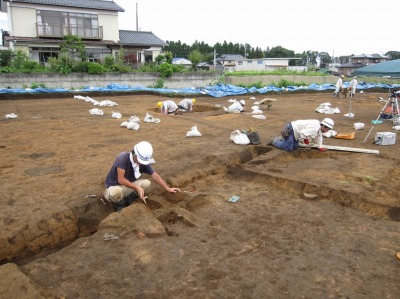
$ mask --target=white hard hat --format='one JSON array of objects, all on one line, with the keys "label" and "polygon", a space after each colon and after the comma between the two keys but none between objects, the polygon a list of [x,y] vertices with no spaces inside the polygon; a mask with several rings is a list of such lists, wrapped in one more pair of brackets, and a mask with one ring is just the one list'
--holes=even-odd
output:
[{"label": "white hard hat", "polygon": [[329,118],[325,118],[321,123],[323,125],[331,129],[333,129],[334,125],[334,121],[333,120]]},{"label": "white hard hat", "polygon": [[145,141],[142,141],[140,142],[134,146],[134,150],[133,151],[136,156],[140,164],[146,165],[150,164],[152,158],[153,150],[152,146],[149,142]]},{"label": "white hard hat", "polygon": [[244,106],[245,105],[245,101],[243,100],[238,101],[240,102],[240,104]]}]

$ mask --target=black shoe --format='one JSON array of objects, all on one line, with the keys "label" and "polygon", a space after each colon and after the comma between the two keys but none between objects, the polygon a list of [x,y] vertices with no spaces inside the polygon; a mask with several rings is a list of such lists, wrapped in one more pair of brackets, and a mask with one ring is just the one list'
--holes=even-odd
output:
[{"label": "black shoe", "polygon": [[116,207],[116,211],[119,211],[126,207],[130,205],[136,200],[140,197],[135,193],[137,192],[133,192],[130,194],[115,205]]},{"label": "black shoe", "polygon": [[128,206],[139,198],[140,197],[136,194],[137,193],[133,191],[131,194],[130,194],[125,198],[126,206]]}]

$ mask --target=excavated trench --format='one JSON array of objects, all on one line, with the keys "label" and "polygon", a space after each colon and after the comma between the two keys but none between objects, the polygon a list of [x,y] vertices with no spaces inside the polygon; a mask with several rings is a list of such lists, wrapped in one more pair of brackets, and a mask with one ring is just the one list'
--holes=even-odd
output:
[{"label": "excavated trench", "polygon": [[[180,186],[184,191],[178,194],[165,194],[158,190],[151,190],[151,195],[147,202],[151,217],[156,218],[164,225],[169,236],[174,236],[175,232],[168,229],[168,224],[180,221],[190,226],[199,226],[213,235],[218,233],[211,223],[206,223],[195,215],[195,211],[199,207],[210,203],[204,194],[195,190],[191,190],[189,186],[207,184],[208,192],[212,192],[213,184],[202,182],[211,176],[220,176],[224,179],[237,181],[241,184],[253,184],[255,188],[272,188],[309,200],[330,200],[343,206],[362,211],[369,215],[395,221],[400,221],[400,203],[397,197],[396,177],[400,174],[392,160],[380,156],[338,152],[332,151],[326,154],[322,155],[317,151],[309,149],[288,153],[264,146],[245,146],[243,150],[224,155],[207,157],[207,162],[199,161],[188,168],[186,173],[177,174],[167,182],[173,185]],[[10,259],[19,264],[25,264],[35,259],[46,255],[66,246],[78,238],[90,235],[97,231],[99,223],[114,211],[98,197],[89,200],[81,205],[71,207],[72,212],[75,216],[75,228],[69,227],[77,233],[73,239],[59,238],[65,241],[52,248],[37,248],[33,250],[27,245],[23,247],[30,250],[21,250]],[[53,238],[53,234],[48,234],[47,238]],[[378,164],[380,171],[376,171]],[[43,239],[47,236],[39,236]]]}]

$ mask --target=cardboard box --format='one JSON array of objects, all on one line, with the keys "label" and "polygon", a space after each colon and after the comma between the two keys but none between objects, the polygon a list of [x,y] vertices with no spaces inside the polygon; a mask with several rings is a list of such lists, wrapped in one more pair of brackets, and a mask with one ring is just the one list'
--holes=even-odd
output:
[{"label": "cardboard box", "polygon": [[375,136],[375,139],[374,144],[381,145],[392,145],[396,143],[396,133],[392,132],[377,132]]}]

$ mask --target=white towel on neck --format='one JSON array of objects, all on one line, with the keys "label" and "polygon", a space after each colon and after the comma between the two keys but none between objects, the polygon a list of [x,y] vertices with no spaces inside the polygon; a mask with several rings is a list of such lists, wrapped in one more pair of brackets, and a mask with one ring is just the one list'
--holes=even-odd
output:
[{"label": "white towel on neck", "polygon": [[135,163],[133,159],[133,156],[132,151],[129,156],[134,172],[136,180],[137,179],[141,176],[141,175],[139,167],[139,164]]}]

